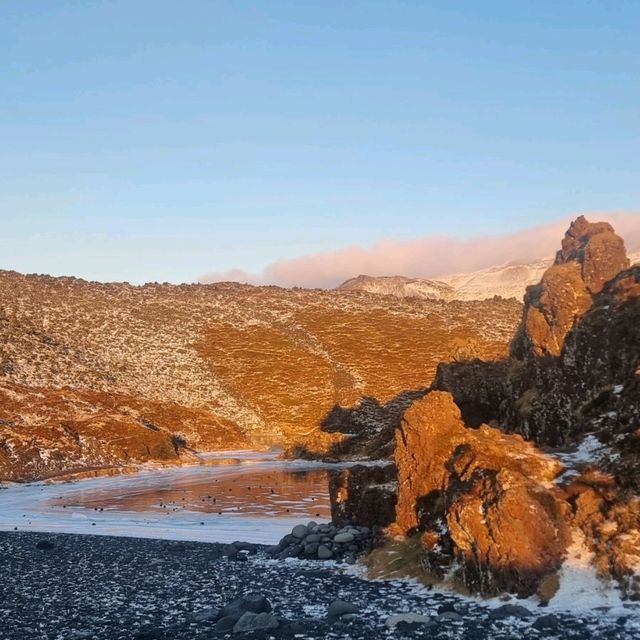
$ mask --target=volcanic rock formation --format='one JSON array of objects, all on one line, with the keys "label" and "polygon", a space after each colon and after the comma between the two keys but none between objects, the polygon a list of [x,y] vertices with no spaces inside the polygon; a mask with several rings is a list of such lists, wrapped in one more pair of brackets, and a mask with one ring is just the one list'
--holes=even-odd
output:
[{"label": "volcanic rock formation", "polygon": [[512,351],[514,356],[523,359],[534,357],[539,358],[547,354],[557,356],[561,353],[565,337],[575,323],[592,305],[594,296],[601,291],[605,283],[630,266],[623,241],[606,222],[590,223],[582,216],[572,223],[562,242],[562,248],[557,254],[554,264],[544,273],[540,284],[529,287],[525,297],[525,310],[521,327],[515,339]]},{"label": "volcanic rock formation", "polygon": [[427,565],[433,573],[443,576],[454,566],[460,580],[473,592],[492,594],[508,591],[529,595],[535,591],[540,579],[556,571],[562,563],[566,546],[566,531],[563,517],[567,507],[553,481],[563,466],[546,456],[517,435],[507,435],[484,424],[475,430],[466,427],[450,393],[434,391],[415,403],[405,414],[398,431],[395,458],[398,471],[398,492],[395,528],[405,535],[420,531]]},{"label": "volcanic rock formation", "polygon": [[[419,538],[422,548],[420,563],[436,578],[449,577],[476,593],[495,594],[505,589],[526,596],[538,591],[545,600],[552,596],[555,572],[583,539],[600,575],[614,577],[627,597],[640,598],[640,467],[640,267],[629,268],[622,241],[607,223],[591,224],[581,217],[570,226],[555,261],[538,284],[528,289],[523,317],[508,358],[442,363],[429,392],[406,410],[387,449],[394,449],[394,461],[387,468],[396,474],[386,478],[386,502],[366,515],[369,523],[387,524],[389,507],[395,508],[395,520],[388,531]],[[359,497],[375,484],[363,465],[350,481],[333,483],[335,510],[357,522],[359,515],[348,494]]]}]

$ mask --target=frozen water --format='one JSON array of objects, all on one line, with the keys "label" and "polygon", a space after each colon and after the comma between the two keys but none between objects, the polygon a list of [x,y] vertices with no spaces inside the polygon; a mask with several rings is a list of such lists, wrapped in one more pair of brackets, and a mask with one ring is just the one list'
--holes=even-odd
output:
[{"label": "frozen water", "polygon": [[300,522],[311,519],[321,522],[330,521],[328,490],[328,464],[279,460],[276,453],[228,451],[203,455],[203,465],[158,469],[143,469],[137,474],[62,482],[41,482],[21,485],[13,484],[0,489],[0,530],[79,533],[216,542],[248,541],[256,543],[273,544]]}]

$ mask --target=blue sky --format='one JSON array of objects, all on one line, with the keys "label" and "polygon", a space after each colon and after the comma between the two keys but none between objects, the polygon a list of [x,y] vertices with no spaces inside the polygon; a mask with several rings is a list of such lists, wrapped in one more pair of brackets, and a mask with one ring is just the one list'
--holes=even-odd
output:
[{"label": "blue sky", "polygon": [[493,1],[338,1],[92,0],[3,0],[0,4],[0,268],[73,275],[102,280],[193,282],[200,274],[235,267],[257,272],[272,261],[354,245],[368,246],[387,238],[405,239],[433,234],[471,235],[508,233],[585,210],[640,210],[640,3],[633,0]]}]

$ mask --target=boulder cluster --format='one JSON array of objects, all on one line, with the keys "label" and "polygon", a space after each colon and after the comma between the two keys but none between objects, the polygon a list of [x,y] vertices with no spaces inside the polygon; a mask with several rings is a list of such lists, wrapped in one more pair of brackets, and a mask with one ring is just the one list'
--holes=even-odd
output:
[{"label": "boulder cluster", "polygon": [[343,561],[349,564],[355,563],[357,556],[371,549],[374,532],[371,528],[364,526],[345,525],[341,527],[331,523],[322,525],[312,521],[307,524],[301,524],[294,526],[290,534],[283,537],[278,544],[267,548],[267,552],[271,557],[281,560],[292,558],[315,560],[334,560]]},{"label": "boulder cluster", "polygon": [[[291,620],[276,614],[269,599],[261,593],[249,593],[230,602],[222,608],[206,608],[199,611],[194,615],[194,622],[205,622],[214,624],[213,631],[217,634],[254,634],[259,637],[277,632],[279,637],[300,637],[308,630],[303,626],[302,621]],[[360,607],[351,603],[339,599],[331,602],[328,607],[326,619],[331,624],[341,619],[356,615],[360,612]]]}]

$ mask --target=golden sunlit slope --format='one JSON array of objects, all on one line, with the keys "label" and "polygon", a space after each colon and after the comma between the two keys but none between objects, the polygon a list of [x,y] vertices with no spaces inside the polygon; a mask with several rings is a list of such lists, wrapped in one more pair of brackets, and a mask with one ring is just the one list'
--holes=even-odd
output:
[{"label": "golden sunlit slope", "polygon": [[[188,445],[200,450],[221,445],[227,437],[231,447],[239,443],[235,427],[253,441],[305,441],[335,404],[351,405],[367,394],[386,400],[407,389],[425,387],[431,382],[438,361],[473,356],[488,358],[504,356],[522,310],[516,301],[447,302],[397,298],[344,291],[296,290],[222,283],[213,285],[157,285],[102,284],[74,279],[0,272],[0,385],[50,391],[64,389],[74,393],[89,392],[132,398],[140,403],[151,402],[197,412],[190,416],[188,429],[180,420],[165,420],[161,428],[184,435]],[[211,421],[218,424],[222,437],[211,439]],[[49,411],[55,424],[65,418],[57,411]],[[0,443],[7,438],[7,427],[0,424]],[[207,437],[199,436],[199,420]]]}]

